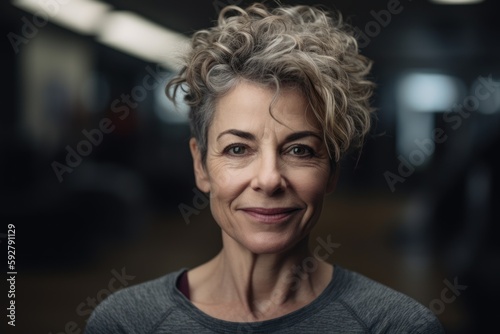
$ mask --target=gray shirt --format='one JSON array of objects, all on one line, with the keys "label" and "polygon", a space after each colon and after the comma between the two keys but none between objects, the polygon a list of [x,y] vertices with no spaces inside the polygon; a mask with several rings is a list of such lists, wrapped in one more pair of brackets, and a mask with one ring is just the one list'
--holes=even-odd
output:
[{"label": "gray shirt", "polygon": [[440,323],[431,311],[413,299],[366,277],[336,265],[332,280],[323,292],[311,303],[300,309],[280,317],[260,322],[251,322],[243,323],[226,321],[214,318],[204,313],[193,305],[176,287],[177,278],[187,269],[180,270],[151,281],[143,283],[115,292],[96,307],[88,321],[84,334],[125,333],[137,334],[184,333],[194,334],[203,333],[341,333],[444,333]]}]

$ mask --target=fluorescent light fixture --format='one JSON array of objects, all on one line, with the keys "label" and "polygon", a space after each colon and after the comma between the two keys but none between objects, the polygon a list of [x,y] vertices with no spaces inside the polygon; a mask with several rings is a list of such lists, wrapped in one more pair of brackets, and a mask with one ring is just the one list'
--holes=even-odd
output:
[{"label": "fluorescent light fixture", "polygon": [[179,33],[169,30],[146,19],[134,13],[125,11],[116,11],[109,14],[101,27],[98,37],[99,41],[107,45],[151,62],[158,63],[174,71],[179,69],[180,65],[179,60],[189,48],[189,38]]},{"label": "fluorescent light fixture", "polygon": [[460,86],[456,79],[450,76],[441,74],[421,73],[412,73],[405,77],[400,84],[399,89],[399,97],[410,110],[420,112],[442,112],[450,108],[453,103],[457,102],[459,98]]},{"label": "fluorescent light fixture", "polygon": [[144,18],[134,13],[125,11],[113,11],[110,5],[94,0],[56,0],[52,1],[30,0],[13,0],[13,5],[40,17],[39,21],[46,20],[60,25],[85,35],[96,35],[98,40],[104,44],[149,62],[154,62],[174,71],[180,68],[180,60],[190,47],[190,41],[188,37],[167,29]]},{"label": "fluorescent light fixture", "polygon": [[445,112],[450,111],[454,104],[458,102],[465,90],[463,82],[457,78],[444,74],[428,72],[422,70],[408,73],[403,76],[397,83],[396,89],[397,109],[396,146],[397,152],[407,159],[416,167],[424,167],[428,162],[433,154],[434,146],[426,144],[425,152],[421,149],[422,143],[432,141],[434,137],[433,129],[435,129],[435,117],[434,112]]},{"label": "fluorescent light fixture", "polygon": [[438,4],[458,5],[477,4],[482,2],[485,0],[431,0],[431,2]]},{"label": "fluorescent light fixture", "polygon": [[13,5],[49,21],[60,25],[69,29],[85,35],[92,35],[96,33],[107,14],[113,8],[109,5],[95,0],[69,0],[51,1],[29,0],[13,0]]}]

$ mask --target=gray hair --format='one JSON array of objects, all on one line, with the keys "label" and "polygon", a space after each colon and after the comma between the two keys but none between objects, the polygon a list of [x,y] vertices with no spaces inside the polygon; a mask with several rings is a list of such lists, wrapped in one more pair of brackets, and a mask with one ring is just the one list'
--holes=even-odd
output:
[{"label": "gray hair", "polygon": [[316,7],[306,6],[282,6],[269,10],[265,5],[256,3],[244,9],[237,6],[227,6],[221,11],[216,27],[196,32],[192,38],[192,49],[184,60],[184,65],[180,71],[167,85],[167,96],[174,101],[177,89],[181,88],[186,94],[185,101],[191,107],[190,122],[192,135],[197,141],[204,162],[206,158],[208,130],[211,124],[218,99],[243,80],[275,88],[278,95],[282,86],[297,86],[304,94],[312,111],[322,128],[324,140],[332,161],[338,162],[350,147],[361,147],[370,127],[372,110],[369,101],[375,85],[366,78],[371,68],[371,61],[359,53],[357,42],[350,26],[344,23],[339,12],[329,13]]}]

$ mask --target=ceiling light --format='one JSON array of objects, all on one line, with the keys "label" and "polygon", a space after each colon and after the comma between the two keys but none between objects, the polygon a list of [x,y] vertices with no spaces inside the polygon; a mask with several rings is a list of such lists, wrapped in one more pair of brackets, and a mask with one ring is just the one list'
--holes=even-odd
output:
[{"label": "ceiling light", "polygon": [[408,74],[400,83],[399,90],[399,96],[412,111],[423,112],[442,112],[447,110],[459,99],[460,83],[457,79],[447,75],[434,73],[417,73]]},{"label": "ceiling light", "polygon": [[13,5],[49,21],[60,25],[82,34],[89,35],[95,34],[106,15],[112,8],[110,5],[94,0],[72,0],[44,2],[37,0],[14,0]]},{"label": "ceiling light", "polygon": [[172,31],[150,21],[132,12],[121,11],[119,12],[113,12],[108,15],[99,32],[98,39],[102,43],[151,62],[158,63],[172,70],[178,70],[180,65],[179,60],[189,48],[189,38],[179,33]]},{"label": "ceiling light", "polygon": [[42,20],[47,20],[65,27],[69,29],[85,35],[95,35],[100,42],[141,59],[159,64],[174,71],[179,70],[181,58],[189,48],[189,38],[179,33],[172,31],[150,21],[134,13],[125,11],[113,11],[111,6],[95,0],[67,0],[51,1],[29,0],[13,0],[13,5],[38,16]]}]

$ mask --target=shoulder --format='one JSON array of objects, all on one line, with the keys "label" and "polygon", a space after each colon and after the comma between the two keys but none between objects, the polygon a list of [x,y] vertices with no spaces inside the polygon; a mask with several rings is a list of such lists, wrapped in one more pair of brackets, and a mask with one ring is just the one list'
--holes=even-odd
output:
[{"label": "shoulder", "polygon": [[100,303],[94,310],[88,320],[85,330],[85,334],[104,333],[148,333],[157,324],[163,320],[169,314],[168,310],[172,305],[172,299],[170,295],[175,283],[176,279],[183,270],[181,270],[166,275],[159,278],[129,287],[115,292]]},{"label": "shoulder", "polygon": [[443,329],[439,321],[432,311],[414,299],[400,292],[355,272],[344,269],[340,269],[344,272],[346,288],[339,301],[350,313],[372,333],[384,332],[385,333],[444,333]]}]

